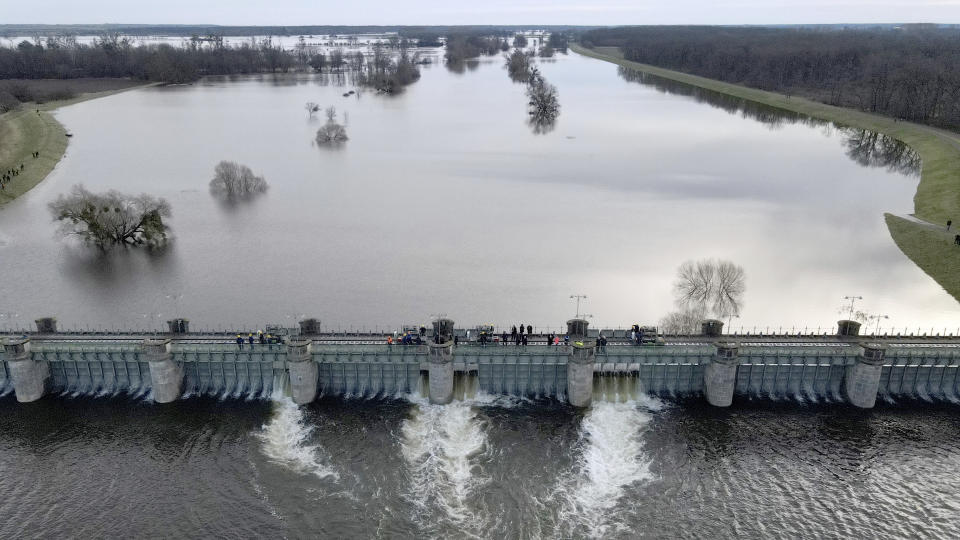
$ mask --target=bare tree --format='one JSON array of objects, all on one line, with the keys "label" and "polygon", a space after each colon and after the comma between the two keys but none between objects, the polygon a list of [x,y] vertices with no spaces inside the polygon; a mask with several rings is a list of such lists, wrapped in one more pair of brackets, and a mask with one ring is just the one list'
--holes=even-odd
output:
[{"label": "bare tree", "polygon": [[262,176],[256,176],[249,167],[230,161],[221,161],[215,168],[214,178],[209,182],[211,192],[229,197],[242,197],[265,192],[269,187]]},{"label": "bare tree", "polygon": [[679,267],[674,285],[675,301],[680,309],[721,318],[739,315],[743,305],[743,295],[745,291],[745,276],[743,268],[729,261],[716,261],[708,259],[697,261],[687,261]]},{"label": "bare tree", "polygon": [[319,105],[314,102],[307,102],[305,105],[306,110],[307,110],[310,117],[312,118],[315,113],[318,112],[320,108]]},{"label": "bare tree", "polygon": [[317,144],[329,144],[342,142],[348,140],[348,138],[345,127],[336,121],[336,108],[331,106],[325,110],[327,121],[324,126],[317,131],[316,140]]},{"label": "bare tree", "polygon": [[78,184],[66,195],[61,195],[48,205],[55,219],[61,222],[61,232],[65,235],[76,235],[85,242],[103,249],[110,245],[160,245],[167,241],[167,227],[162,218],[171,216],[170,204],[164,199],[143,194],[136,196],[127,195],[113,190],[103,193],[93,193]]},{"label": "bare tree", "polygon": [[341,71],[345,62],[344,59],[344,54],[342,49],[336,48],[331,51],[329,56],[331,68],[332,70]]},{"label": "bare tree", "polygon": [[681,310],[672,312],[659,321],[659,330],[666,334],[679,335],[686,335],[698,333],[701,323],[704,318],[702,314],[696,311],[688,310]]}]

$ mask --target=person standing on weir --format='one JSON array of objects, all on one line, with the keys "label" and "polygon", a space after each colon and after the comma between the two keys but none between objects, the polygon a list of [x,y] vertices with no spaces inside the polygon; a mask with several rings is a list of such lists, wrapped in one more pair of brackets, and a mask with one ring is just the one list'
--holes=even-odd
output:
[{"label": "person standing on weir", "polygon": [[527,335],[532,335],[533,331],[532,325],[528,325],[527,328]]},{"label": "person standing on weir", "polygon": [[243,343],[243,339],[241,335],[237,333],[236,338],[236,342],[238,346],[238,349],[242,350]]}]

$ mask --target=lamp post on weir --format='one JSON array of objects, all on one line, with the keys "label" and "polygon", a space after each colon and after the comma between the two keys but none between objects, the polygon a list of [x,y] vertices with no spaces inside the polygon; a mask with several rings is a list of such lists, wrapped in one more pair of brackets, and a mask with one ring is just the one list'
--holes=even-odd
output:
[{"label": "lamp post on weir", "polygon": [[575,295],[570,295],[569,299],[576,299],[576,306],[575,319],[581,318],[580,311],[579,312],[581,300],[587,299],[587,295],[581,294],[573,294]]},{"label": "lamp post on weir", "polygon": [[876,326],[874,336],[879,335],[880,323],[882,319],[886,320],[890,319],[888,315],[873,315],[868,318],[876,321]]},{"label": "lamp post on weir", "polygon": [[850,301],[849,313],[848,320],[853,320],[854,312],[854,305],[857,300],[861,300],[864,298],[861,296],[844,296],[843,299]]}]

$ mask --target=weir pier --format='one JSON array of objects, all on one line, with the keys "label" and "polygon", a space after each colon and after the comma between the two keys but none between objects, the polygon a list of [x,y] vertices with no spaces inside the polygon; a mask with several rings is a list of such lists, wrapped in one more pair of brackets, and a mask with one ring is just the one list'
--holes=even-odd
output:
[{"label": "weir pier", "polygon": [[567,321],[567,344],[548,345],[546,335],[528,335],[527,346],[489,342],[490,329],[468,330],[455,328],[452,319],[438,319],[417,344],[387,344],[384,334],[322,333],[317,319],[302,321],[299,331],[278,343],[237,345],[232,334],[189,333],[186,319],[172,320],[167,335],[120,333],[108,335],[57,332],[54,319],[37,320],[37,332],[4,336],[0,360],[0,395],[14,393],[18,402],[33,402],[48,394],[105,395],[120,393],[149,396],[160,404],[195,395],[240,396],[270,396],[277,381],[288,377],[290,394],[295,403],[307,404],[321,395],[365,396],[419,394],[443,405],[466,393],[481,391],[489,394],[556,398],[581,408],[596,400],[625,400],[644,394],[672,397],[703,396],[712,406],[727,407],[739,396],[758,399],[845,402],[860,408],[873,408],[878,398],[960,402],[960,337],[863,337],[846,321],[841,321],[836,335],[725,336],[717,320],[707,322],[701,335],[660,337],[651,344],[637,345],[621,331],[590,329],[586,320]]}]

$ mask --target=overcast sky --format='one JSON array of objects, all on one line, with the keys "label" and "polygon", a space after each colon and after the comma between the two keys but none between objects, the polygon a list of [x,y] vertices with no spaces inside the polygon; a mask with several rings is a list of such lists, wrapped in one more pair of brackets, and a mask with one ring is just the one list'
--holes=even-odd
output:
[{"label": "overcast sky", "polygon": [[551,24],[610,25],[637,24],[745,24],[910,22],[960,23],[960,0],[596,0],[479,0],[472,2],[456,0],[60,0],[0,0],[4,5],[0,23],[156,23],[246,25],[325,25],[468,24]]}]

